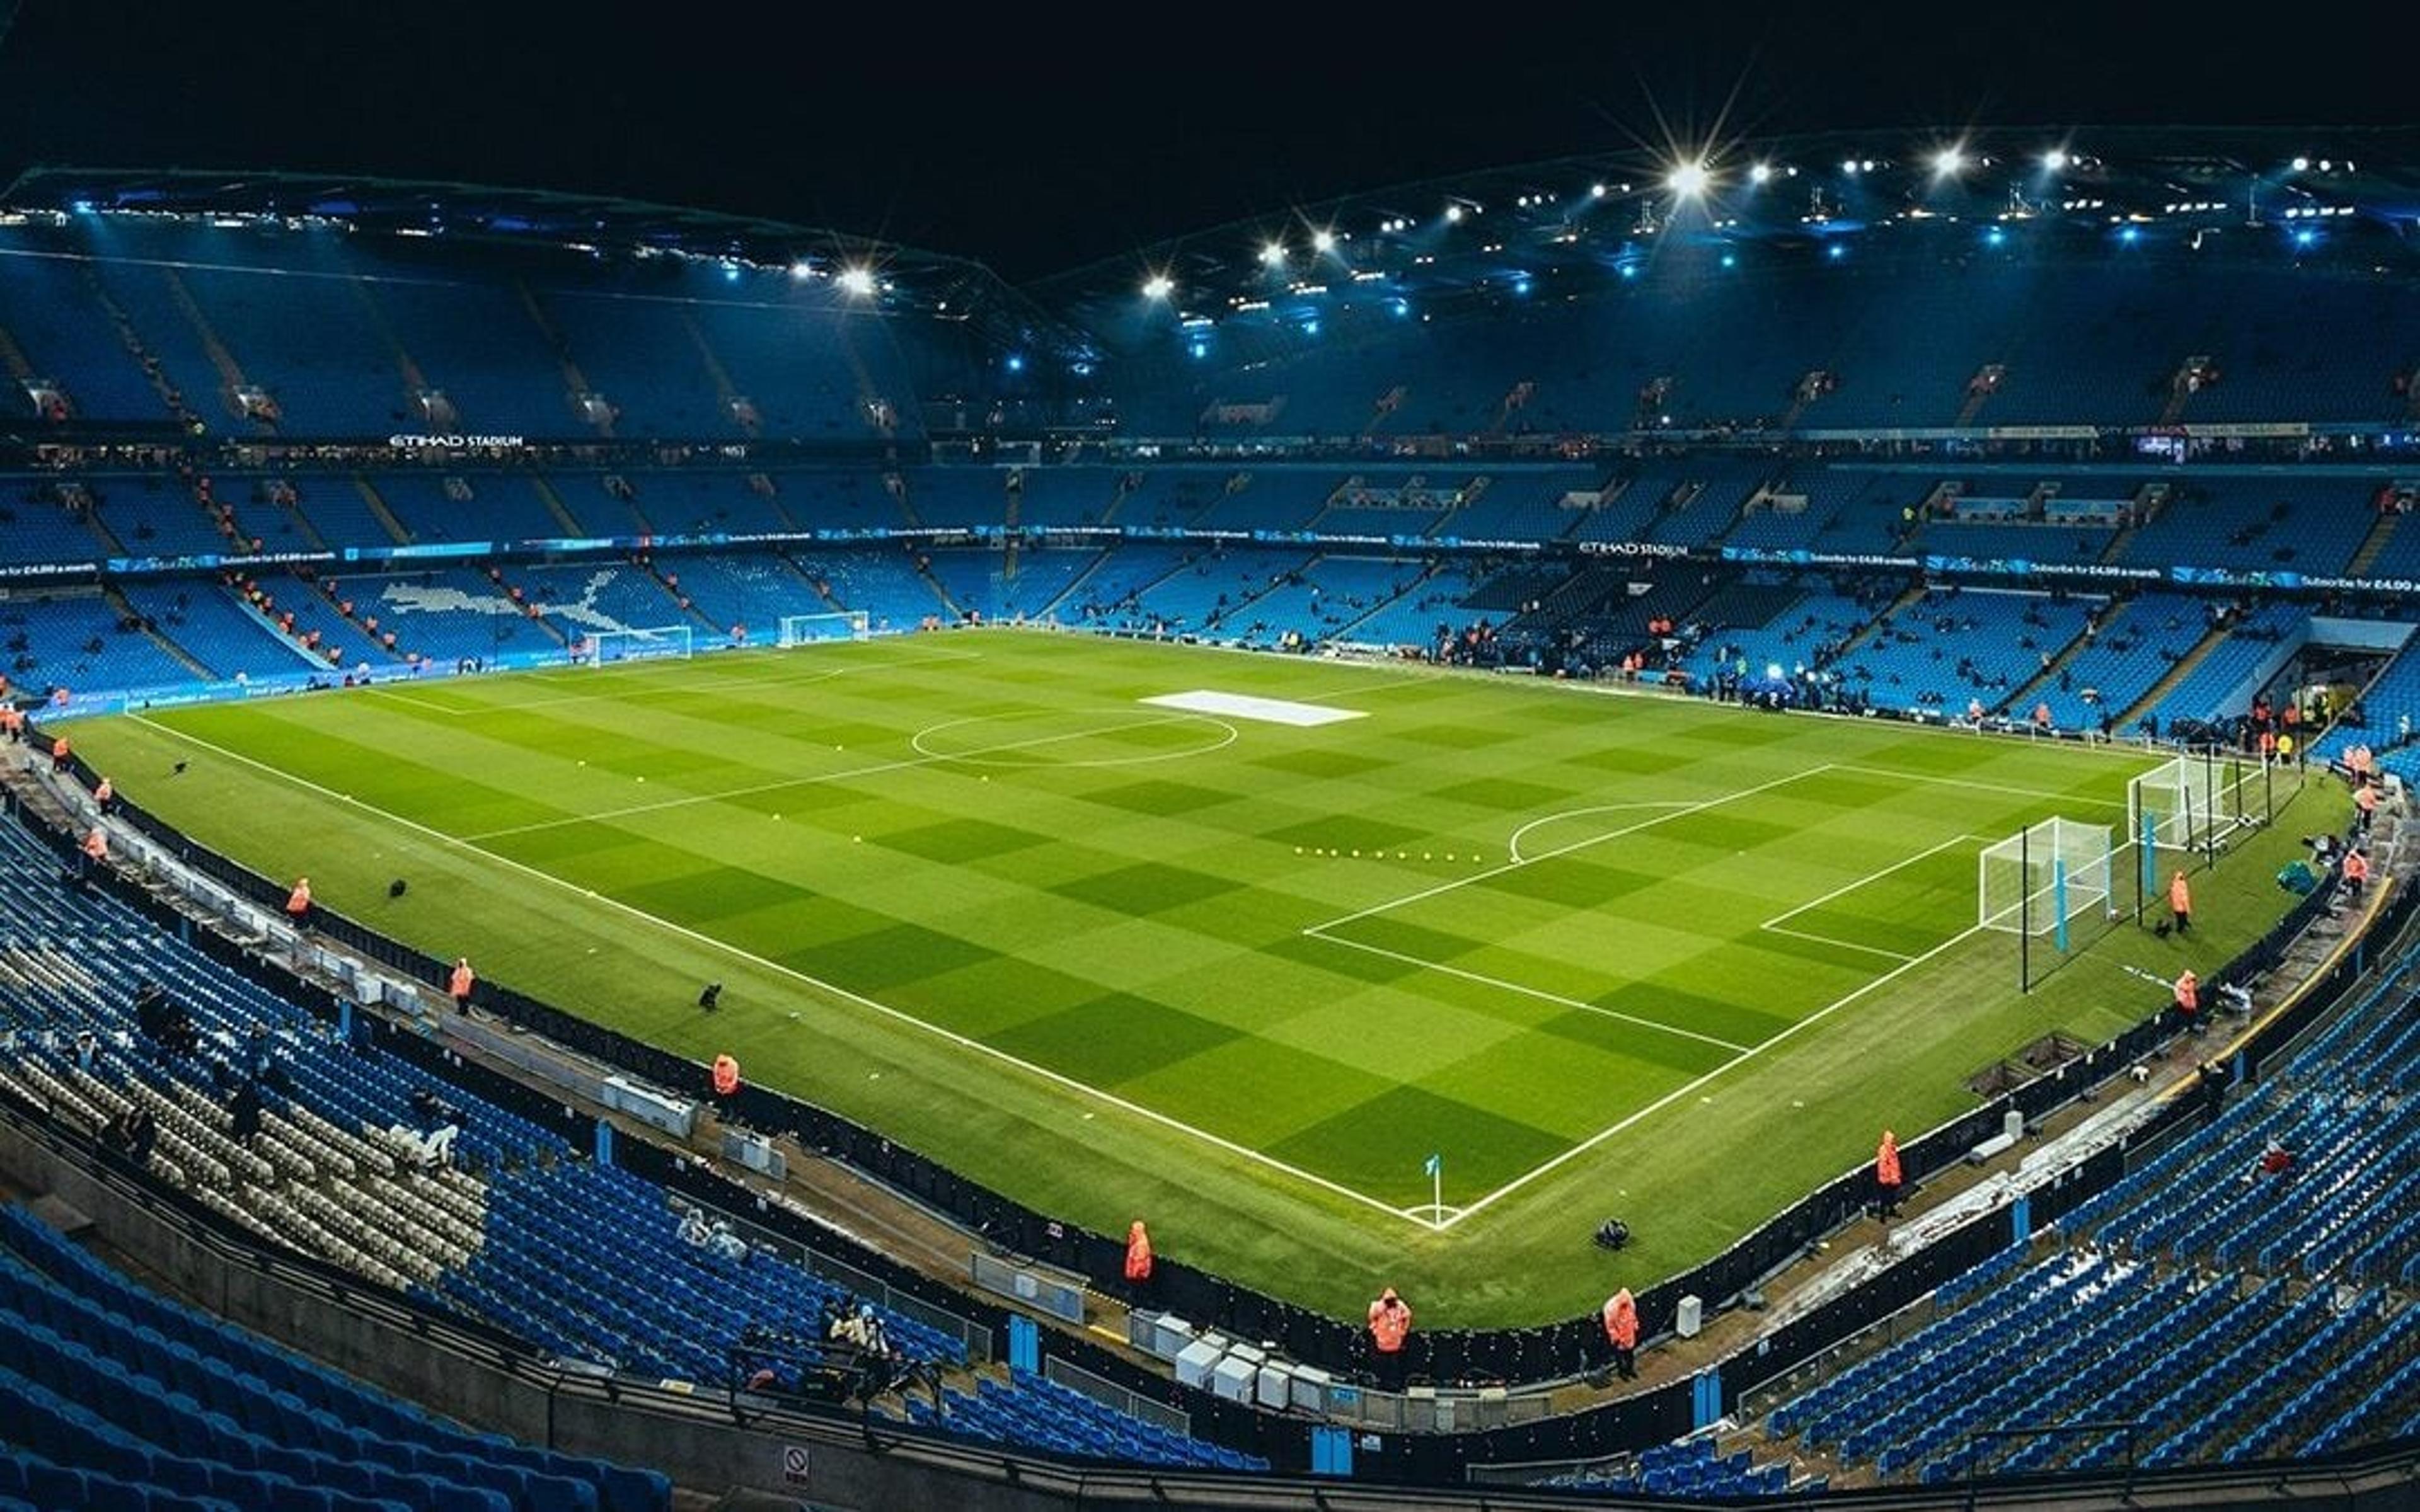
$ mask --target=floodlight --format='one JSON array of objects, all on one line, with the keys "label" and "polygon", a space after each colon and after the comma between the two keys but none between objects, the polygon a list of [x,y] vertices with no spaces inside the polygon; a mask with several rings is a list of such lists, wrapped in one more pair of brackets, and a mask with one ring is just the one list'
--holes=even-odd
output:
[{"label": "floodlight", "polygon": [[1699,196],[1707,188],[1710,177],[1709,172],[1702,161],[1694,161],[1676,165],[1668,176],[1666,186],[1683,198]]},{"label": "floodlight", "polygon": [[2305,157],[2298,156],[2291,161],[2290,165],[2291,170],[2297,173],[2306,172],[2310,166],[2310,161]]},{"label": "floodlight", "polygon": [[1167,273],[1153,273],[1143,284],[1141,292],[1146,299],[1156,301],[1167,299],[1173,291],[1173,281]]},{"label": "floodlight", "polygon": [[853,296],[865,297],[874,294],[876,285],[876,277],[870,269],[862,266],[852,266],[845,269],[838,275],[837,282],[843,289]]},{"label": "floodlight", "polygon": [[2042,166],[2048,171],[2055,173],[2062,171],[2070,166],[2071,160],[2070,154],[2062,148],[2051,148],[2043,154],[2041,160]]},{"label": "floodlight", "polygon": [[1336,235],[1330,230],[1324,227],[1314,231],[1311,240],[1315,251],[1324,254],[1331,251],[1336,243]]},{"label": "floodlight", "polygon": [[1606,197],[1608,192],[1607,185],[1600,181],[1591,184],[1590,192],[1591,197],[1600,199]]},{"label": "floodlight", "polygon": [[1962,172],[1966,165],[1966,159],[1962,150],[1955,147],[1941,148],[1932,157],[1931,163],[1935,176],[1943,177],[1952,177]]},{"label": "floodlight", "polygon": [[789,274],[795,279],[803,281],[812,277],[814,271],[812,263],[803,259],[792,263]]},{"label": "floodlight", "polygon": [[1466,211],[1462,205],[1456,203],[1448,205],[1445,210],[1445,219],[1450,223],[1460,223],[1465,217]]},{"label": "floodlight", "polygon": [[1857,160],[1850,159],[1843,162],[1841,165],[1841,171],[1846,176],[1854,177],[1859,173],[1859,165]]},{"label": "floodlight", "polygon": [[1770,164],[1761,162],[1750,166],[1748,177],[1752,183],[1761,185],[1769,181],[1773,176],[1773,170]]},{"label": "floodlight", "polygon": [[1272,240],[1264,244],[1259,255],[1259,259],[1263,265],[1272,267],[1281,265],[1286,255],[1286,249],[1281,241]]}]

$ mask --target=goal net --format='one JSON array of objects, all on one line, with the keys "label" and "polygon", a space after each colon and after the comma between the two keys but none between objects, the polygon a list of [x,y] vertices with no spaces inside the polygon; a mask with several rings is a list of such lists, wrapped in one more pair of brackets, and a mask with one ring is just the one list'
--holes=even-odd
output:
[{"label": "goal net", "polygon": [[590,631],[583,640],[589,666],[603,667],[644,660],[688,658],[693,655],[692,626],[682,625],[655,627]]},{"label": "goal net", "polygon": [[784,648],[834,640],[860,640],[869,639],[871,634],[869,616],[864,610],[783,616],[780,622],[778,645]]},{"label": "goal net", "polygon": [[2232,753],[2210,751],[2180,755],[2165,764],[2133,779],[2129,785],[2130,837],[2154,849],[2211,852],[2226,844],[2236,831],[2256,822],[2262,809],[2257,800],[2259,763]]},{"label": "goal net", "polygon": [[1979,855],[1978,927],[2051,938],[2064,948],[2071,921],[2105,919],[2112,903],[2113,840],[2111,826],[2052,816],[1982,850]]}]

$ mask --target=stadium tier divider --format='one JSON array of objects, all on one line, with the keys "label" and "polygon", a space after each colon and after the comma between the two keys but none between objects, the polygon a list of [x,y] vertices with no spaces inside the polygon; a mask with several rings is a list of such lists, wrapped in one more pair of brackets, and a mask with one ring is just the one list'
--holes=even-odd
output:
[{"label": "stadium tier divider", "polygon": [[[755,1131],[786,1135],[954,1217],[1001,1248],[1084,1274],[1106,1295],[1131,1297],[1123,1277],[1124,1242],[1035,1211],[851,1120],[767,1088],[744,1087],[734,1115]],[[1789,1207],[1707,1263],[1637,1291],[1643,1337],[1669,1335],[1683,1296],[1697,1296],[1715,1314],[1862,1213],[1871,1197],[1870,1172],[1863,1162]],[[1162,1256],[1155,1273],[1152,1305],[1239,1337],[1275,1342],[1289,1357],[1358,1380],[1368,1365],[1360,1329]],[[1529,1328],[1414,1331],[1406,1365],[1414,1381],[1528,1382],[1555,1380],[1605,1366],[1611,1355],[1593,1315]],[[2033,1080],[1900,1146],[1908,1189],[1958,1164],[2017,1110],[2031,1123],[2097,1087],[2182,1030],[2165,1009],[2057,1072]],[[569,1048],[679,1092],[704,1095],[707,1070],[483,979],[473,1001]],[[208,850],[121,797],[120,814],[216,881],[274,913],[287,887]],[[324,936],[440,992],[451,964],[325,911],[316,926]],[[1006,1314],[867,1249],[862,1268],[908,1292],[1004,1331]],[[2273,966],[2293,936],[2325,906],[2322,893],[2300,900],[2272,930],[2209,980],[2237,980]],[[1260,1414],[1188,1388],[1177,1387],[1202,1435],[1290,1463],[1254,1437],[1227,1436]],[[1130,1389],[1166,1391],[1167,1381],[1074,1336],[1052,1335],[1051,1349]],[[2368,951],[2359,947],[2305,996],[2301,1023],[2357,976]],[[172,930],[184,927],[182,917],[127,883],[109,878],[133,903]],[[1785,1367],[1771,1350],[1725,1371],[1726,1389]],[[2420,891],[2393,890],[2378,927],[2392,933]],[[282,974],[284,968],[219,941],[250,969]],[[71,838],[43,830],[45,841],[66,861],[73,853]],[[98,775],[78,757],[70,760],[77,780],[88,789]],[[334,1014],[334,998],[321,990],[309,999],[314,1011]],[[753,1204],[753,1196],[735,1184],[724,1206]],[[2177,1099],[2168,1116],[2187,1117],[2195,1100]],[[2071,1183],[2066,1200],[2078,1202],[2092,1192]],[[1575,1233],[1592,1216],[1575,1214]],[[2035,1209],[2047,1223],[2054,1204]]]}]

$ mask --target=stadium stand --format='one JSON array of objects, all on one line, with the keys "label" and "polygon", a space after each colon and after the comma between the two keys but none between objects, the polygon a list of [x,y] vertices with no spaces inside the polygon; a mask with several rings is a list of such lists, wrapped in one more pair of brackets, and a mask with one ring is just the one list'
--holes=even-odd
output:
[{"label": "stadium stand", "polygon": [[[2034,1261],[2017,1248],[1937,1292],[1925,1324],[1766,1412],[1764,1433],[1889,1477],[1961,1478],[1972,1455],[2002,1473],[2113,1465],[2128,1447],[2111,1422],[2142,1422],[2138,1457],[2144,1465],[2257,1459],[2296,1440],[2338,1446],[2394,1434],[2420,1403],[2420,1319],[2400,1292],[2420,1276],[2420,1225],[2410,1216],[2420,1133],[2406,1097],[2420,1054],[2408,1011],[2420,973],[2420,955],[2407,953],[2278,1076],[2236,1098],[2209,1130],[2174,1144],[2063,1221],[2063,1246]],[[2025,1435],[1979,1442],[1972,1435],[2022,1426]],[[2274,1170],[2262,1158],[2274,1149],[2290,1157]]]},{"label": "stadium stand", "polygon": [[11,1409],[0,1467],[0,1496],[22,1490],[44,1506],[214,1507],[309,1507],[339,1512],[427,1506],[454,1512],[649,1512],[671,1505],[671,1484],[660,1474],[533,1449],[442,1422],[245,1332],[148,1292],[14,1208],[0,1209],[0,1327],[11,1340],[0,1390]]},{"label": "stadium stand", "polygon": [[[16,824],[0,825],[0,865],[25,884],[0,897],[0,938],[12,969],[0,984],[0,1013],[12,1032],[0,1066],[0,1089],[64,1112],[95,1133],[138,1104],[157,1118],[156,1143],[143,1160],[156,1175],[263,1238],[327,1258],[427,1303],[496,1324],[559,1355],[654,1378],[726,1384],[764,1337],[823,1344],[832,1319],[865,1312],[905,1365],[961,1370],[970,1363],[958,1337],[839,1286],[723,1230],[690,1230],[683,1206],[635,1175],[578,1158],[565,1139],[402,1057],[335,1041],[308,1012],[141,923],[120,904],[39,876],[43,856]],[[1266,1464],[1152,1426],[1039,1381],[1021,1381],[1009,1398],[985,1389],[963,1427],[945,1411],[951,1430],[1058,1452],[1244,1470]],[[192,1020],[192,1049],[152,1034],[130,1006],[152,983]],[[284,1442],[328,1443],[334,1424],[299,1429],[267,1405],[244,1425]],[[259,1131],[237,1129],[226,1104],[230,1087],[258,1098]],[[598,1505],[556,1489],[511,1493],[513,1507]],[[455,1129],[437,1157],[424,1135],[433,1118]],[[99,1038],[91,1065],[81,1064],[75,1038],[88,1029]],[[0,1222],[11,1247],[34,1227],[10,1217]],[[836,1346],[809,1364],[855,1361],[859,1351]],[[656,1504],[626,1497],[606,1506]]]}]

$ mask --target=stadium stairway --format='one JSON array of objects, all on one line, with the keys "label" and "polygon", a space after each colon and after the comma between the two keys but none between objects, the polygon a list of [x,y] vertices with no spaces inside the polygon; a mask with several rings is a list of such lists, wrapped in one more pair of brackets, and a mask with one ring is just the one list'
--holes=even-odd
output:
[{"label": "stadium stairway", "polygon": [[2129,728],[2146,714],[2154,709],[2180,685],[2226,639],[2227,631],[2214,627],[2207,630],[2178,660],[2171,669],[2118,717],[2118,723],[2120,728]]},{"label": "stadium stairway", "polygon": [[2344,576],[2357,578],[2366,576],[2381,555],[2386,550],[2397,532],[2400,515],[2392,509],[2380,509],[2368,532],[2364,537],[2344,569]]},{"label": "stadium stairway", "polygon": [[218,374],[228,411],[247,418],[265,431],[274,431],[278,416],[273,399],[266,408],[242,403],[238,396],[256,390],[184,281],[173,268],[160,270],[173,305],[192,326],[203,350]]},{"label": "stadium stairway", "polygon": [[150,618],[141,613],[116,586],[104,586],[102,595],[112,611],[126,623],[140,623],[145,637],[200,681],[209,681],[213,674],[209,669],[155,627]]},{"label": "stadium stairway", "polygon": [[2070,639],[2034,676],[2013,689],[1994,705],[1994,712],[2021,716],[2032,709],[2040,693],[2056,687],[2059,677],[2084,650],[2092,645],[2099,635],[2107,633],[2110,621],[2122,617],[2124,606],[2120,604],[2104,612],[2093,636],[2088,637],[2080,633]]}]

